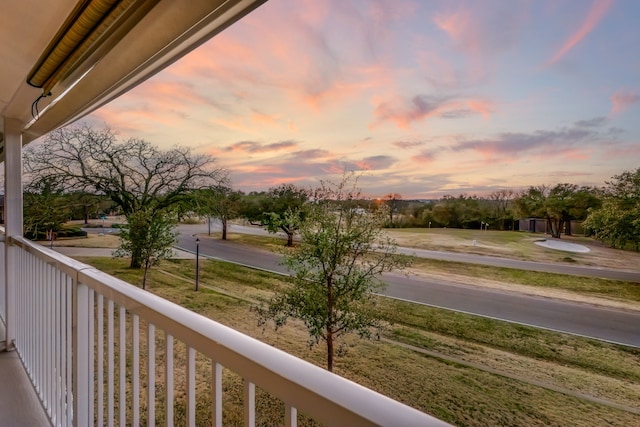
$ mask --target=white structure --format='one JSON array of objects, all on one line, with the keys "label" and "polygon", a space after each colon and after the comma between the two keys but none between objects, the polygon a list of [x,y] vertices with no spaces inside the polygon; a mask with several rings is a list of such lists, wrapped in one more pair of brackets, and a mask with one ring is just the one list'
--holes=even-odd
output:
[{"label": "white structure", "polygon": [[[0,317],[7,336],[1,338],[8,351],[18,355],[50,423],[57,426],[138,425],[143,420],[154,426],[157,414],[171,426],[174,419],[175,361],[184,357],[186,366],[186,424],[196,426],[196,359],[210,364],[210,404],[214,426],[222,425],[222,366],[238,374],[244,381],[244,425],[253,426],[256,422],[256,386],[283,401],[282,424],[296,426],[298,410],[327,425],[441,426],[445,423],[337,376],[94,269],[22,238],[22,146],[87,114],[135,86],[259,6],[264,0],[82,0],[22,0],[3,2],[0,17],[0,153],[5,167],[5,227],[0,244]],[[16,396],[24,387],[3,376],[0,394],[3,403]],[[0,425],[18,425],[35,422],[12,418],[16,415],[0,412]],[[156,384],[157,373],[162,372],[162,384]],[[9,360],[0,357],[0,367]],[[148,356],[142,361],[141,348]],[[24,410],[19,401],[16,410]]]}]

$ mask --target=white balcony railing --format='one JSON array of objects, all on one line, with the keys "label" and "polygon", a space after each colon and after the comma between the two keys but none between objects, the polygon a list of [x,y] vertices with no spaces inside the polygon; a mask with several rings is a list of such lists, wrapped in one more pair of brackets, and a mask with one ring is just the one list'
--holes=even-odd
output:
[{"label": "white balcony railing", "polygon": [[[244,425],[253,426],[260,422],[262,404],[256,404],[256,396],[266,395],[281,406],[281,425],[297,426],[299,412],[325,425],[443,426],[448,424],[329,372],[111,276],[20,237],[9,237],[0,246],[3,253],[7,244],[19,248],[18,277],[18,283],[7,284],[15,287],[16,311],[15,347],[53,425],[57,426],[118,425],[154,425],[157,419],[165,425],[181,424],[200,425],[205,421],[196,419],[196,406],[210,408],[210,425],[222,426],[225,381],[241,381]],[[5,319],[4,277],[3,273],[0,292],[3,319]],[[203,377],[203,363],[207,366]]]}]

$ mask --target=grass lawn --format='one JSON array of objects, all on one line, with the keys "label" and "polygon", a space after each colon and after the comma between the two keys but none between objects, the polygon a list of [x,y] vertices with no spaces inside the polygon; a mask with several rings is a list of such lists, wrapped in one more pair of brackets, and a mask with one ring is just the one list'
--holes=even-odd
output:
[{"label": "grass lawn", "polygon": [[[339,374],[456,425],[475,426],[501,425],[518,426],[549,425],[569,425],[590,426],[613,425],[623,426],[640,425],[640,350],[488,319],[381,298],[378,304],[381,316],[388,322],[382,341],[365,341],[355,338],[345,339],[344,353],[337,358],[335,371]],[[201,292],[194,292],[194,260],[164,261],[150,273],[150,291],[320,366],[325,366],[323,347],[308,348],[306,330],[296,321],[275,333],[272,328],[258,328],[256,316],[251,307],[269,298],[276,289],[288,285],[286,278],[212,260],[201,262]],[[241,420],[242,385],[238,377],[225,373],[225,425],[233,425]],[[127,261],[107,258],[84,258],[80,260],[134,284],[141,283],[141,271],[128,270]],[[257,406],[265,411],[258,423],[266,425],[282,423],[276,410],[282,405],[259,392]],[[208,411],[203,399],[198,407],[206,426]],[[199,364],[204,379],[210,369],[202,360]],[[203,380],[198,386],[206,397],[208,383]],[[180,404],[176,411],[180,420]]]}]

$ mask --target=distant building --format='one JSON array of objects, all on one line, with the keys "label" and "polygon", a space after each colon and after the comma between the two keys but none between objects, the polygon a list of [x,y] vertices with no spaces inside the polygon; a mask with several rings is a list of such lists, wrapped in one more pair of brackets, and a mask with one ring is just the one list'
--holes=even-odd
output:
[{"label": "distant building", "polygon": [[522,231],[543,233],[547,233],[547,220],[540,218],[527,218],[523,219],[518,219],[518,230]]},{"label": "distant building", "polygon": [[[542,218],[524,218],[517,221],[518,230],[523,231],[535,233],[541,233],[548,234],[548,227],[547,220]],[[578,235],[585,235],[586,233],[584,228],[582,225],[583,221],[575,220],[570,221],[571,230],[571,234]],[[561,232],[565,234],[566,228]]]}]

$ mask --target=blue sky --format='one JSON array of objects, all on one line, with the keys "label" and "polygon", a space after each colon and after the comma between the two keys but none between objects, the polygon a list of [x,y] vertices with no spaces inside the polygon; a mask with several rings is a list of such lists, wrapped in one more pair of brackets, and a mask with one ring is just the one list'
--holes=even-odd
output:
[{"label": "blue sky", "polygon": [[308,187],[323,179],[338,179],[344,169],[365,171],[361,182],[364,192],[375,198],[394,191],[406,197],[433,198],[448,194],[485,194],[498,189],[563,182],[600,186],[613,175],[640,166],[640,2],[633,0],[513,0],[507,1],[403,0],[271,0],[158,75],[93,114],[87,120],[98,125],[107,124],[124,138],[142,138],[160,146],[187,145],[216,157],[220,165],[230,169],[234,187],[245,191],[262,190],[286,182]]}]

